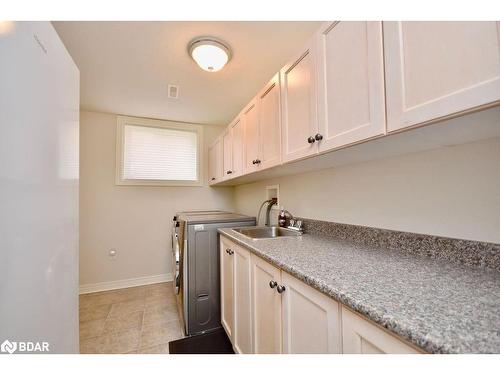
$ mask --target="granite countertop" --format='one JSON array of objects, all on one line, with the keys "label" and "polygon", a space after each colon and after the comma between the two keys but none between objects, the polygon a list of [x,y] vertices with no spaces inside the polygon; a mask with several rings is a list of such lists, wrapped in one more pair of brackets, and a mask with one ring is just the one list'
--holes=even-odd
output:
[{"label": "granite countertop", "polygon": [[393,332],[429,353],[500,353],[500,272],[492,270],[470,268],[442,260],[407,254],[393,250],[341,240],[326,236],[306,234],[300,237],[285,237],[270,239],[252,240],[230,229],[219,229],[219,232],[271,263]]}]

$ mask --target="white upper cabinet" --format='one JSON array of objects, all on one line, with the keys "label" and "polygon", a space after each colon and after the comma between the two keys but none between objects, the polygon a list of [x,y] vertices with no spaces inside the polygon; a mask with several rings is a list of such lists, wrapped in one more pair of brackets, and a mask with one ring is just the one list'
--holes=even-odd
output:
[{"label": "white upper cabinet", "polygon": [[244,110],[241,117],[243,122],[244,129],[245,159],[245,164],[244,168],[246,173],[252,172],[258,169],[261,162],[259,158],[260,151],[259,148],[259,122],[257,104],[256,98],[250,102],[250,103]]},{"label": "white upper cabinet", "polygon": [[222,181],[223,157],[223,151],[222,138],[219,136],[209,148],[208,153],[208,158],[209,184],[213,184]]},{"label": "white upper cabinet", "polygon": [[317,117],[316,84],[316,56],[315,39],[313,38],[291,61],[280,70],[281,88],[282,112],[282,161],[286,162],[303,158],[314,154],[318,152],[318,145],[314,138],[318,130]]},{"label": "white upper cabinet", "polygon": [[223,149],[223,179],[228,179],[232,172],[232,133],[231,128],[227,128],[225,132],[222,137]]},{"label": "white upper cabinet", "polygon": [[279,74],[276,74],[271,80],[257,96],[257,101],[259,117],[260,156],[259,157],[261,169],[268,168],[280,164],[281,160],[281,130],[280,89]]},{"label": "white upper cabinet", "polygon": [[243,124],[239,117],[237,120],[235,120],[231,126],[232,138],[232,172],[231,177],[236,177],[242,175],[244,171],[244,134]]},{"label": "white upper cabinet", "polygon": [[326,22],[317,34],[318,52],[318,93],[319,151],[323,152],[385,134],[384,72],[383,55],[382,22],[353,22]]},{"label": "white upper cabinet", "polygon": [[239,116],[230,125],[222,136],[223,142],[223,179],[228,179],[239,176],[243,174],[243,158],[244,154],[243,135],[243,126]]},{"label": "white upper cabinet", "polygon": [[384,22],[384,39],[387,103],[387,119],[388,131],[394,131],[462,112],[500,100],[500,22]]}]

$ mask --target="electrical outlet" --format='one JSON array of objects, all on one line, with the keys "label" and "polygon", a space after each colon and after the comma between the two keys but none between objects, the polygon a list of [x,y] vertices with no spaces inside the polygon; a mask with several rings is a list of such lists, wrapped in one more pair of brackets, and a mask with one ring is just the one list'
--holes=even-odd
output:
[{"label": "electrical outlet", "polygon": [[109,249],[108,255],[111,260],[115,260],[117,256],[117,250],[113,248],[111,249]]}]

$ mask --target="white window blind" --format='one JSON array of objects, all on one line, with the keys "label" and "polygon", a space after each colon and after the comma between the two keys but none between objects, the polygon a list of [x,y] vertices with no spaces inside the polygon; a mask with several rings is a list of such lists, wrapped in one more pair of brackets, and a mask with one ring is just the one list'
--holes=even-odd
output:
[{"label": "white window blind", "polygon": [[122,179],[127,180],[137,180],[198,181],[197,132],[166,128],[142,126],[125,124],[123,130],[123,156]]}]

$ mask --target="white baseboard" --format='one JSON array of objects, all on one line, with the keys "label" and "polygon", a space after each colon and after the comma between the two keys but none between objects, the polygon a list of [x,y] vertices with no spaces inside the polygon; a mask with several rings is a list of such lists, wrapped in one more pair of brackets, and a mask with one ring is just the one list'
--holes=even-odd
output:
[{"label": "white baseboard", "polygon": [[171,273],[167,273],[169,274],[164,274],[149,276],[127,279],[105,282],[96,283],[90,284],[86,284],[80,285],[79,290],[79,294],[83,294],[118,289],[139,286],[152,284],[171,281],[174,279]]}]

